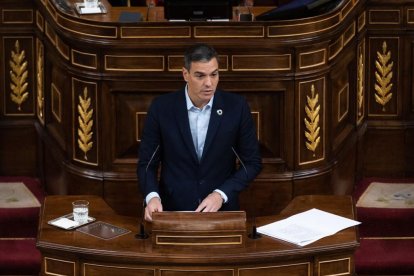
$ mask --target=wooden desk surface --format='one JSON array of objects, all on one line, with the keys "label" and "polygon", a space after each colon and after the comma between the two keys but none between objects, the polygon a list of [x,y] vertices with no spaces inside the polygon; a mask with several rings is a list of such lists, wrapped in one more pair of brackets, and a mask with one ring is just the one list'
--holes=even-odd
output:
[{"label": "wooden desk surface", "polygon": [[[152,248],[151,239],[137,240],[134,236],[138,231],[138,219],[133,217],[118,216],[100,197],[92,196],[48,196],[45,200],[40,218],[40,227],[38,235],[37,245],[44,257],[60,260],[61,256],[67,256],[75,262],[82,260],[93,260],[102,263],[116,263],[151,266],[158,267],[163,264],[168,265],[190,265],[224,267],[233,266],[238,263],[245,265],[269,264],[275,261],[285,263],[295,259],[311,260],[316,255],[340,255],[346,252],[345,259],[349,259],[350,272],[353,272],[353,252],[358,245],[356,228],[352,227],[304,247],[297,246],[265,236],[257,240],[247,239],[245,248],[225,248],[220,250],[207,248]],[[90,201],[90,216],[95,217],[97,221],[103,221],[130,230],[128,234],[109,240],[99,239],[75,230],[63,230],[48,224],[48,221],[71,212],[71,202],[76,199],[85,199]],[[280,215],[256,218],[258,226],[277,220],[314,207],[343,216],[354,219],[353,203],[349,196],[301,196],[294,199]]]}]

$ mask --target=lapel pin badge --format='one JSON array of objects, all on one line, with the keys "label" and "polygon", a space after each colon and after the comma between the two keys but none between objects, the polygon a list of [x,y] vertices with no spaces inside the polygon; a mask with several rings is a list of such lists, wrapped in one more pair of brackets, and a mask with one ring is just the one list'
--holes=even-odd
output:
[{"label": "lapel pin badge", "polygon": [[218,108],[217,113],[220,117],[223,113],[224,112],[220,109],[219,110]]}]

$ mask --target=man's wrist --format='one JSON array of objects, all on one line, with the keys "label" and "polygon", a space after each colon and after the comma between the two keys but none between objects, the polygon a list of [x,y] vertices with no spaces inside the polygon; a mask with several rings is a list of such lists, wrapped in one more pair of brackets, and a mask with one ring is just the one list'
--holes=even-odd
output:
[{"label": "man's wrist", "polygon": [[226,194],[222,191],[218,189],[215,189],[214,192],[217,192],[221,197],[223,201],[223,204],[227,202],[228,200],[228,198]]},{"label": "man's wrist", "polygon": [[161,199],[158,193],[156,192],[151,192],[146,196],[145,200],[146,204],[147,204],[147,206],[151,199],[152,199],[156,197],[160,199],[161,201]]}]

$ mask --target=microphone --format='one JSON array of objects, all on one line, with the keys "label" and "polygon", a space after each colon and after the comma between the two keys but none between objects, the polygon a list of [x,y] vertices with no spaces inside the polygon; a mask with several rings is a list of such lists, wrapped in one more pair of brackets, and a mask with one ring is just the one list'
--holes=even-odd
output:
[{"label": "microphone", "polygon": [[[256,221],[256,209],[254,203],[253,206],[253,217],[252,228],[251,233],[247,234],[250,239],[257,239],[261,238],[261,234],[257,232]],[[246,175],[246,179],[248,179],[248,174],[246,166],[245,167],[244,163],[237,153],[235,149],[233,147],[231,148],[235,155],[238,160],[243,168]],[[253,196],[252,197],[253,199]]]},{"label": "microphone", "polygon": [[[135,236],[136,239],[146,239],[150,236],[146,233],[145,229],[144,220],[146,203],[145,205],[145,198],[143,198],[143,202],[142,211],[141,215],[139,229],[141,230]],[[146,185],[147,179],[147,173],[148,169],[154,158],[160,146],[161,145],[157,145],[157,146],[150,158],[145,169],[145,174],[144,179]]]}]

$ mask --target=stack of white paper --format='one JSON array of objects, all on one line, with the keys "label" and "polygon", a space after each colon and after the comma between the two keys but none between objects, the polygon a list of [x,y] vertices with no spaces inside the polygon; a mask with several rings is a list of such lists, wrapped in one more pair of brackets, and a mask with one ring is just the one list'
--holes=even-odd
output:
[{"label": "stack of white paper", "polygon": [[257,228],[257,232],[279,239],[302,246],[304,246],[316,241],[324,237],[332,235],[343,229],[360,224],[360,222],[316,209],[313,209],[294,215],[286,219],[265,225]]}]

